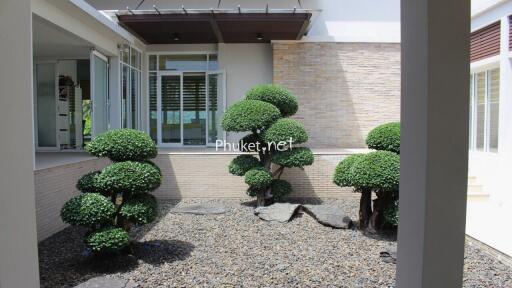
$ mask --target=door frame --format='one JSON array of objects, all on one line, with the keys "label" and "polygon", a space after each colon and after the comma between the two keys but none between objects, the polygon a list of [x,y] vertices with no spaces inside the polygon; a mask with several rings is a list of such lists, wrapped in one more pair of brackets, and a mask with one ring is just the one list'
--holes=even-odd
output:
[{"label": "door frame", "polygon": [[[206,147],[215,147],[216,143],[210,143],[209,140],[209,128],[208,130],[209,124],[209,103],[210,105],[209,96],[210,98],[209,91],[209,75],[222,75],[222,83],[221,81],[222,89],[222,105],[221,109],[223,114],[226,110],[227,104],[226,81],[226,75],[225,70],[214,70],[210,71],[206,71],[206,110],[207,119],[206,122],[207,127],[206,132]],[[224,130],[222,130],[223,140],[225,141],[227,137],[227,132]],[[219,95],[216,96],[219,97]]]}]

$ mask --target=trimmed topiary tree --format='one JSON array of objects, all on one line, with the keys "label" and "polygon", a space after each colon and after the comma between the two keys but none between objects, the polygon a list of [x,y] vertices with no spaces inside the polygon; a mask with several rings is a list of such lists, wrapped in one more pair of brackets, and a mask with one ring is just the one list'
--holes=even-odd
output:
[{"label": "trimmed topiary tree", "polygon": [[283,201],[292,190],[291,184],[280,178],[285,168],[301,168],[313,164],[314,156],[310,149],[305,147],[295,147],[294,145],[306,143],[308,139],[308,135],[303,125],[294,119],[286,118],[295,114],[298,109],[298,102],[294,95],[286,88],[275,85],[257,85],[248,91],[245,98],[229,107],[222,119],[222,128],[229,132],[251,132],[240,140],[240,151],[257,153],[257,157],[252,155],[241,155],[233,159],[228,168],[230,173],[237,176],[244,176],[245,183],[249,185],[247,192],[250,196],[257,198],[257,207],[264,206],[267,202],[278,201]]},{"label": "trimmed topiary tree", "polygon": [[[361,229],[367,229],[372,232],[378,231],[382,229],[386,223],[396,225],[395,217],[391,214],[397,210],[398,200],[398,190],[400,170],[400,158],[398,153],[400,150],[400,128],[398,123],[390,123],[379,126],[370,132],[368,136],[367,142],[371,148],[386,148],[379,151],[372,152],[365,154],[357,154],[349,156],[340,162],[337,166],[334,173],[333,182],[340,187],[353,187],[355,191],[361,193],[359,216],[359,225]],[[378,196],[373,201],[373,208],[372,205],[372,191]]]},{"label": "trimmed topiary tree", "polygon": [[148,193],[160,187],[162,175],[159,166],[148,160],[157,156],[156,147],[152,140],[144,132],[130,129],[119,129],[109,131],[95,138],[86,148],[88,152],[97,157],[108,157],[113,163],[100,171],[94,171],[86,174],[79,179],[76,186],[83,193],[67,201],[61,211],[61,217],[64,222],[73,225],[78,225],[90,228],[84,241],[88,248],[97,253],[104,253],[117,252],[129,246],[130,240],[128,233],[132,225],[142,225],[150,223],[157,217],[157,203],[155,198]]}]

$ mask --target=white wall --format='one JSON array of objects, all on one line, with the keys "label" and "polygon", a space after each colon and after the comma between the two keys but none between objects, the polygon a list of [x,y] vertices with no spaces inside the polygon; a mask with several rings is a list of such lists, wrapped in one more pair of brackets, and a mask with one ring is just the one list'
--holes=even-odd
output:
[{"label": "white wall", "polygon": [[5,288],[17,287],[30,288],[39,287],[38,262],[38,255],[36,237],[36,227],[34,181],[34,150],[32,98],[32,41],[31,37],[32,25],[31,2],[27,0],[0,1],[0,132],[1,138],[0,163],[0,287]]},{"label": "white wall", "polygon": [[[227,88],[226,86],[227,107],[244,97],[245,93],[254,85],[261,84],[272,83],[273,76],[272,57],[272,48],[270,44],[219,44],[219,61],[220,69],[225,70],[226,74]],[[228,133],[226,140],[232,142],[237,141],[242,134],[238,133]]]}]

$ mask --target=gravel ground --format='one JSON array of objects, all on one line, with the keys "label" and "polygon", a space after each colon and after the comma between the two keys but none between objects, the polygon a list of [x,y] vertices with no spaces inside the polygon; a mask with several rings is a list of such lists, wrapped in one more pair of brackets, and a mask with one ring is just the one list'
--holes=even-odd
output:
[{"label": "gravel ground", "polygon": [[[95,259],[88,255],[82,243],[83,229],[71,227],[41,242],[39,246],[41,287],[70,287],[94,277],[108,275],[134,281],[142,287],[394,287],[395,264],[383,262],[379,256],[380,252],[396,245],[394,235],[369,236],[355,230],[337,230],[323,226],[307,215],[300,215],[287,224],[266,222],[253,215],[253,207],[240,200],[185,200],[180,202],[164,202],[160,205],[162,217],[152,225],[136,228],[132,232],[137,242],[133,246],[132,255],[120,256],[114,259]],[[464,287],[512,287],[512,268],[495,260],[476,248],[466,245]],[[201,216],[166,213],[171,207],[191,205],[206,201],[225,205],[230,210],[226,214]],[[324,202],[341,205],[352,218],[356,219],[358,203],[356,199],[324,200]]]}]

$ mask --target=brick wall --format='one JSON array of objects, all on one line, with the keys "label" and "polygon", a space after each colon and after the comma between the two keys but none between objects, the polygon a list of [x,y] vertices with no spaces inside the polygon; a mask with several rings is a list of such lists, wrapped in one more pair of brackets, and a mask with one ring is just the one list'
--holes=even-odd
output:
[{"label": "brick wall", "polygon": [[[227,168],[230,162],[237,155],[229,154],[160,154],[155,161],[162,170],[164,177],[162,185],[155,193],[158,198],[167,199],[204,197],[205,198],[245,198],[247,186],[244,182],[243,177],[235,176],[228,173]],[[295,189],[291,196],[302,197],[344,197],[356,195],[349,189],[342,189],[332,183],[332,176],[335,166],[348,154],[317,154],[313,165],[307,167],[303,170],[296,168],[285,170],[282,178],[290,181]]]},{"label": "brick wall", "polygon": [[61,230],[68,225],[63,223],[60,217],[60,211],[65,202],[79,193],[75,186],[79,178],[85,174],[92,171],[101,169],[108,164],[108,160],[102,159],[94,159],[85,161],[44,169],[34,171],[35,181],[36,209],[37,230],[38,240],[40,241]]},{"label": "brick wall", "polygon": [[306,127],[310,136],[308,146],[318,148],[332,147],[341,148],[354,148],[365,147],[364,140],[368,132],[377,125],[391,121],[399,121],[400,115],[400,44],[366,43],[293,43],[273,43],[273,51],[274,83],[288,87],[299,98],[299,112],[293,117],[300,120]]}]

